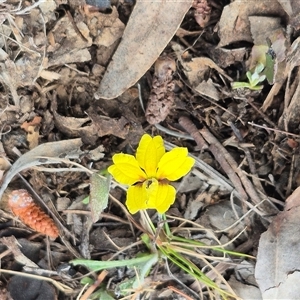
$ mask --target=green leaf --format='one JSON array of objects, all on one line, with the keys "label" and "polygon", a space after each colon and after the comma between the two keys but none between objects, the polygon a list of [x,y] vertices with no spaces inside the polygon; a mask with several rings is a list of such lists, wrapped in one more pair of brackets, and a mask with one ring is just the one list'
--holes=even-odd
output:
[{"label": "green leaf", "polygon": [[121,295],[125,296],[128,295],[128,291],[131,290],[137,290],[144,282],[146,275],[147,277],[152,267],[158,260],[158,256],[154,255],[154,256],[145,262],[146,263],[138,264],[136,267],[136,271],[137,275],[135,277],[128,279],[125,280],[120,283],[117,288]]},{"label": "green leaf", "polygon": [[254,86],[248,88],[254,91],[258,91],[262,89],[263,89],[264,86],[262,85],[258,85]]},{"label": "green leaf", "polygon": [[82,285],[89,284],[90,285],[94,283],[94,280],[92,278],[88,277],[83,277],[85,278],[82,278],[80,282]]},{"label": "green leaf", "polygon": [[117,289],[117,293],[121,293],[119,294],[124,297],[130,294],[130,292],[129,291],[133,289],[133,286],[136,280],[136,277],[131,278],[127,279],[126,279],[118,284],[116,288]]},{"label": "green leaf", "polygon": [[103,289],[101,289],[91,295],[89,298],[89,299],[94,300],[94,299],[97,300],[114,300],[115,298],[111,296],[108,292]]},{"label": "green leaf", "polygon": [[[180,268],[184,271],[189,274],[196,279],[197,279],[207,286],[216,290],[223,296],[228,295],[228,296],[232,296],[231,294],[224,290],[223,290],[213,281],[206,275],[193,263],[188,259],[176,251],[173,250],[172,247],[159,247],[160,251],[171,261]],[[225,296],[224,299],[226,299]]]},{"label": "green leaf", "polygon": [[266,77],[265,75],[259,76],[260,75],[255,76],[255,79],[253,75],[252,80],[250,83],[250,87],[251,86],[250,88],[254,88],[256,87],[258,83],[264,81]]},{"label": "green leaf", "polygon": [[87,205],[88,203],[89,205],[89,196],[85,197],[82,201],[82,203]]},{"label": "green leaf", "polygon": [[268,82],[270,83],[268,84],[273,84],[274,82],[274,75],[275,65],[275,61],[269,53],[266,53],[266,66],[263,72],[264,75],[265,73]]},{"label": "green leaf", "polygon": [[151,268],[158,260],[158,255],[156,254],[151,257],[147,257],[150,258],[144,263],[138,265],[138,275],[134,283],[133,284],[133,288],[135,289],[139,287],[144,281],[144,279],[149,273]]},{"label": "green leaf", "polygon": [[111,178],[110,174],[106,177],[101,176],[97,173],[93,173],[91,177],[90,188],[90,202],[92,219],[94,223],[98,221],[103,210],[107,207]]},{"label": "green leaf", "polygon": [[233,82],[232,85],[232,89],[246,88],[250,88],[251,87],[249,83],[245,82]]},{"label": "green leaf", "polygon": [[260,63],[256,66],[254,73],[260,74],[263,70],[265,68],[264,64]]},{"label": "green leaf", "polygon": [[141,239],[147,247],[149,249],[151,249],[151,244],[150,246],[151,240],[148,234],[145,233],[141,235]]},{"label": "green leaf", "polygon": [[72,264],[76,266],[77,265],[83,265],[93,271],[99,271],[104,269],[108,269],[118,267],[122,267],[126,266],[131,267],[136,267],[140,264],[145,264],[149,261],[151,261],[155,258],[157,261],[158,259],[158,255],[159,254],[156,253],[152,254],[148,254],[144,256],[136,258],[126,260],[106,261],[91,260],[83,259],[78,259],[71,261]]},{"label": "green leaf", "polygon": [[248,79],[248,80],[250,84],[252,80],[252,76],[253,76],[251,72],[249,70],[248,72],[247,70],[246,75]]}]

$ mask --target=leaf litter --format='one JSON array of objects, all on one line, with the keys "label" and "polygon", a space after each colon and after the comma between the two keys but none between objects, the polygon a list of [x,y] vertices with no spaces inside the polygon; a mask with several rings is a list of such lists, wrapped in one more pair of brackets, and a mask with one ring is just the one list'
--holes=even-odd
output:
[{"label": "leaf litter", "polygon": [[[97,203],[97,173],[110,165],[112,155],[119,152],[133,153],[143,132],[162,135],[168,147],[185,146],[197,159],[196,167],[189,176],[176,184],[177,200],[168,213],[171,217],[182,218],[189,224],[180,234],[209,244],[220,243],[230,249],[255,256],[258,260],[245,259],[217,262],[216,270],[226,277],[237,298],[275,299],[283,295],[297,300],[297,252],[298,204],[290,205],[291,199],[297,200],[299,181],[299,38],[298,33],[300,4],[296,1],[264,1],[254,2],[199,0],[182,2],[132,1],[106,2],[104,6],[97,6],[101,1],[7,1],[0,1],[0,72],[1,171],[1,246],[4,252],[2,259],[1,296],[19,299],[23,295],[14,288],[20,284],[32,285],[33,289],[60,299],[75,299],[82,289],[79,278],[88,271],[68,264],[74,258],[109,260],[117,253],[121,260],[130,259],[142,250],[137,229],[139,220],[128,215],[122,203],[125,198],[123,187],[111,182],[110,196],[104,188],[102,200]],[[133,296],[142,295],[146,298],[182,299],[179,290],[193,299],[214,299],[211,291],[182,275],[172,264],[145,278],[143,289],[131,292]],[[28,189],[36,202],[52,216],[60,231],[60,238],[47,243],[43,236],[34,233],[12,214],[6,201],[9,190]],[[129,268],[111,269],[103,282],[112,282],[106,289],[106,297],[118,298],[115,292],[135,273]],[[231,89],[232,82],[247,82],[246,72],[253,72],[260,62],[265,68],[259,75],[267,77],[261,90]],[[40,277],[46,272],[52,272],[53,279],[42,288]],[[174,221],[171,227],[176,230],[181,227],[180,222]],[[218,283],[218,277],[207,271],[208,276]],[[28,274],[26,261],[35,266]],[[91,191],[92,204],[84,204]],[[194,258],[194,263],[204,268],[203,262]],[[27,247],[19,247],[22,239],[27,241]],[[9,242],[3,238],[17,237]],[[18,262],[15,266],[10,252]],[[38,295],[28,294],[28,300]],[[198,226],[208,230],[203,233]]]}]

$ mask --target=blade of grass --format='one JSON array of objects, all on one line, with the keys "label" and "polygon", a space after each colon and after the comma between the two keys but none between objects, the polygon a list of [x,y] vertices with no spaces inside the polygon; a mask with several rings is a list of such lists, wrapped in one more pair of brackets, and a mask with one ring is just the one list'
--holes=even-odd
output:
[{"label": "blade of grass", "polygon": [[214,282],[209,278],[195,265],[190,261],[175,251],[174,252],[171,248],[159,247],[160,250],[166,257],[180,268],[189,274],[196,279],[197,279],[203,283],[208,287],[212,288],[218,291],[222,296],[226,295],[232,297],[233,297],[233,295],[223,290],[217,286],[215,282]]},{"label": "blade of grass", "polygon": [[83,265],[90,269],[94,271],[98,271],[117,267],[122,267],[127,266],[132,267],[136,266],[140,264],[147,264],[147,262],[152,261],[153,261],[155,257],[156,257],[158,261],[158,254],[154,253],[155,254],[147,254],[143,256],[136,258],[124,260],[118,261],[120,260],[110,261],[100,261],[84,259],[76,259],[71,261],[72,264],[76,266],[77,265]]}]

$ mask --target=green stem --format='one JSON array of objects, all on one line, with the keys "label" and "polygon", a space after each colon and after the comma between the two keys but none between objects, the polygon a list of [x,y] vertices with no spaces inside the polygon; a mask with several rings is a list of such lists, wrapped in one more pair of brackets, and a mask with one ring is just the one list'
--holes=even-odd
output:
[{"label": "green stem", "polygon": [[165,214],[162,214],[161,217],[164,222],[165,232],[168,237],[172,237],[172,235],[169,225],[167,221],[167,218]]},{"label": "green stem", "polygon": [[[232,255],[240,257],[244,257],[253,258],[252,256],[245,254],[228,250],[225,249],[219,246],[213,246],[207,245],[204,243],[193,240],[187,239],[181,237],[175,236],[169,236],[170,240],[171,240],[170,244],[180,246],[184,248],[195,248],[193,247],[199,248],[203,248],[212,250],[230,255]],[[176,243],[177,240],[180,243]]]},{"label": "green stem", "polygon": [[218,291],[222,296],[226,295],[231,297],[234,296],[218,287],[214,281],[213,281],[208,277],[195,265],[190,261],[168,247],[167,248],[163,247],[159,247],[159,250],[171,261],[187,273],[199,280],[208,287],[212,288]]}]

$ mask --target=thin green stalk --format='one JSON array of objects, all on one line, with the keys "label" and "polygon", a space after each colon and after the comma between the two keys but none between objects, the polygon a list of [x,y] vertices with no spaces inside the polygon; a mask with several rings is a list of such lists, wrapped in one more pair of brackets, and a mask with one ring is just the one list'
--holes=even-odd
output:
[{"label": "thin green stalk", "polygon": [[228,258],[222,257],[218,257],[214,256],[206,255],[202,253],[195,252],[194,250],[189,250],[191,249],[176,246],[172,245],[169,246],[175,251],[179,253],[188,255],[192,257],[201,259],[204,258],[211,260],[213,260],[224,261],[224,260],[228,261]]},{"label": "thin green stalk", "polygon": [[161,247],[159,247],[160,250],[166,257],[180,268],[193,277],[199,280],[208,287],[212,288],[218,291],[222,296],[226,295],[232,297],[234,296],[218,287],[214,281],[213,281],[202,272],[198,267],[178,253],[169,248]]},{"label": "thin green stalk", "polygon": [[[190,247],[191,248],[201,248],[208,249],[220,252],[224,254],[232,255],[242,257],[253,258],[252,256],[245,254],[237,252],[224,249],[217,245],[214,246],[214,245],[211,246],[201,242],[193,240],[183,238],[181,237],[173,236],[169,239],[171,240],[170,244],[173,245],[182,246],[180,247],[186,248]],[[178,243],[176,242],[173,241],[178,241]]]},{"label": "thin green stalk", "polygon": [[164,222],[165,232],[168,237],[172,237],[172,235],[169,225],[167,221],[167,218],[165,214],[162,214],[161,217]]}]

